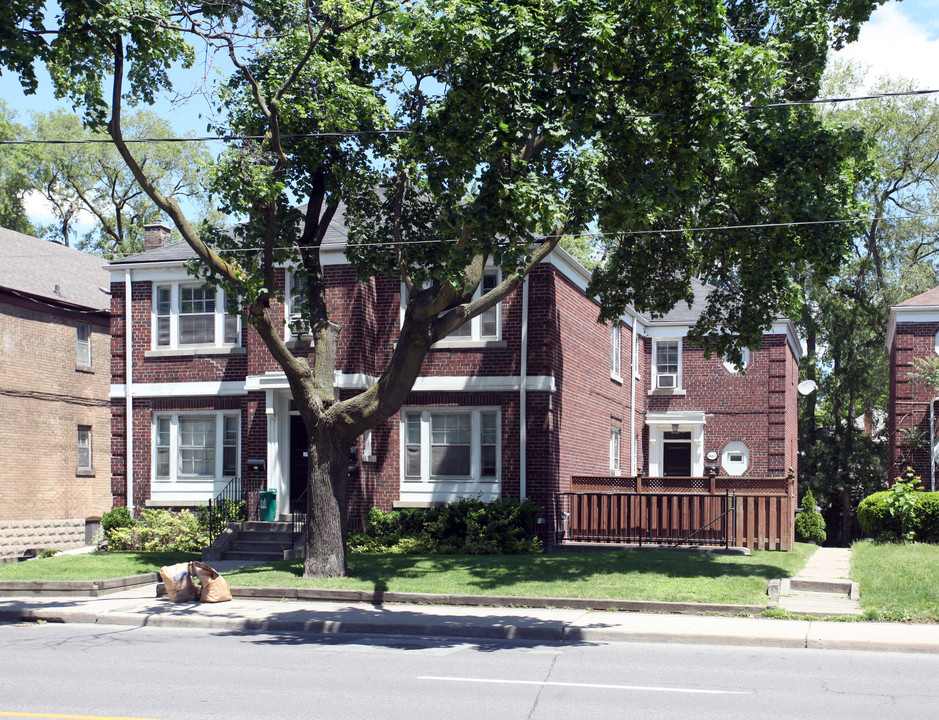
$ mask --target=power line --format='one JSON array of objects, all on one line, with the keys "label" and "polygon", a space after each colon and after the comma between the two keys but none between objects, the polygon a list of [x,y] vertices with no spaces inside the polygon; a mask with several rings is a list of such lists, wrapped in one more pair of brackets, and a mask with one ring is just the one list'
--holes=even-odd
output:
[{"label": "power line", "polygon": [[[221,136],[150,138],[126,139],[122,141],[128,144],[139,143],[175,143],[217,141],[229,142],[243,140],[259,140],[270,139],[269,135],[225,135]],[[281,139],[298,139],[322,137],[342,137],[393,134],[409,134],[410,130],[398,129],[357,131],[342,131],[315,133],[301,133],[280,135]],[[41,140],[36,139],[28,140],[0,140],[0,145],[34,145],[38,144],[49,145],[94,144],[114,144],[113,138],[94,138],[92,139],[71,140],[63,139]]]},{"label": "power line", "polygon": [[[752,111],[822,104],[835,104],[858,101],[939,94],[939,89],[927,89],[873,94],[862,96],[855,96],[774,103],[762,105],[740,105],[741,109]],[[269,139],[270,135],[225,135],[221,136],[149,138],[124,139],[124,143],[174,143],[255,140]],[[385,130],[353,131],[284,134],[279,137],[285,139],[303,139],[325,137],[347,137],[394,134],[409,134],[413,131],[405,129],[389,129]],[[59,139],[45,140],[36,139],[26,140],[0,140],[0,145],[60,145],[83,144],[113,144],[113,140],[109,138],[74,140]],[[655,113],[633,114],[621,116],[622,119],[641,119],[671,117],[669,113],[657,112]]]}]

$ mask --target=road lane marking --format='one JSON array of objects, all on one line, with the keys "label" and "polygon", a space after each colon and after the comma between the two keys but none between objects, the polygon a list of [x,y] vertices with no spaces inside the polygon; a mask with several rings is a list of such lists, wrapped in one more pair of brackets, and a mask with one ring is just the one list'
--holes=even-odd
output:
[{"label": "road lane marking", "polygon": [[31,718],[46,718],[60,720],[156,720],[158,719],[135,717],[103,716],[80,715],[53,713],[40,713],[10,712],[0,711],[0,717]]},{"label": "road lane marking", "polygon": [[473,683],[524,685],[585,688],[592,689],[606,689],[636,691],[645,691],[673,693],[724,695],[752,695],[752,692],[708,689],[681,688],[654,686],[616,685],[608,684],[518,680],[429,676],[419,676],[418,680],[443,681]]}]

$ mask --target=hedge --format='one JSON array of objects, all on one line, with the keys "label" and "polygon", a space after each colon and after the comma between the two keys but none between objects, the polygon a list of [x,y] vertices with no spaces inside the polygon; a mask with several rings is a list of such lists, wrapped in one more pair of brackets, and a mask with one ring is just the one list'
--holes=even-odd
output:
[{"label": "hedge", "polygon": [[[875,493],[864,498],[860,503],[857,510],[857,517],[861,528],[868,537],[881,540],[894,540],[902,537],[900,519],[891,513],[888,500],[894,493],[889,490]],[[918,501],[916,507],[916,514],[912,524],[915,541],[934,543],[939,542],[939,492],[918,492],[915,496]]]}]

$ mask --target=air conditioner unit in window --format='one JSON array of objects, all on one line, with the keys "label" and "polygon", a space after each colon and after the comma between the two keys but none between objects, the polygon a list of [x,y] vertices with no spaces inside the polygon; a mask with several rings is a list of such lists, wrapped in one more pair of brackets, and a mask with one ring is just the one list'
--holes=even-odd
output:
[{"label": "air conditioner unit in window", "polygon": [[668,389],[677,387],[677,374],[671,373],[661,373],[657,375],[657,388]]}]

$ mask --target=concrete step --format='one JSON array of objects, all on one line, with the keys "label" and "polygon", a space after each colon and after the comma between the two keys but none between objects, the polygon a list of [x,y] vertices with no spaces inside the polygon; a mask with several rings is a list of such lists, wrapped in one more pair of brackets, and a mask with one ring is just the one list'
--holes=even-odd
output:
[{"label": "concrete step", "polygon": [[233,540],[243,540],[253,542],[268,542],[289,545],[292,543],[292,535],[289,533],[275,532],[277,533],[259,532],[237,532]]},{"label": "concrete step", "polygon": [[239,529],[243,531],[254,532],[258,531],[265,532],[284,532],[288,533],[292,532],[292,524],[289,522],[274,522],[252,521],[239,522]]},{"label": "concrete step", "polygon": [[829,579],[823,580],[819,580],[799,578],[791,578],[789,582],[790,590],[792,592],[828,593],[837,594],[850,595],[853,583],[849,580],[835,580]]},{"label": "concrete step", "polygon": [[236,560],[240,561],[247,560],[255,560],[259,562],[279,561],[283,559],[283,552],[262,552],[252,551],[226,550],[222,555],[222,560]]}]

